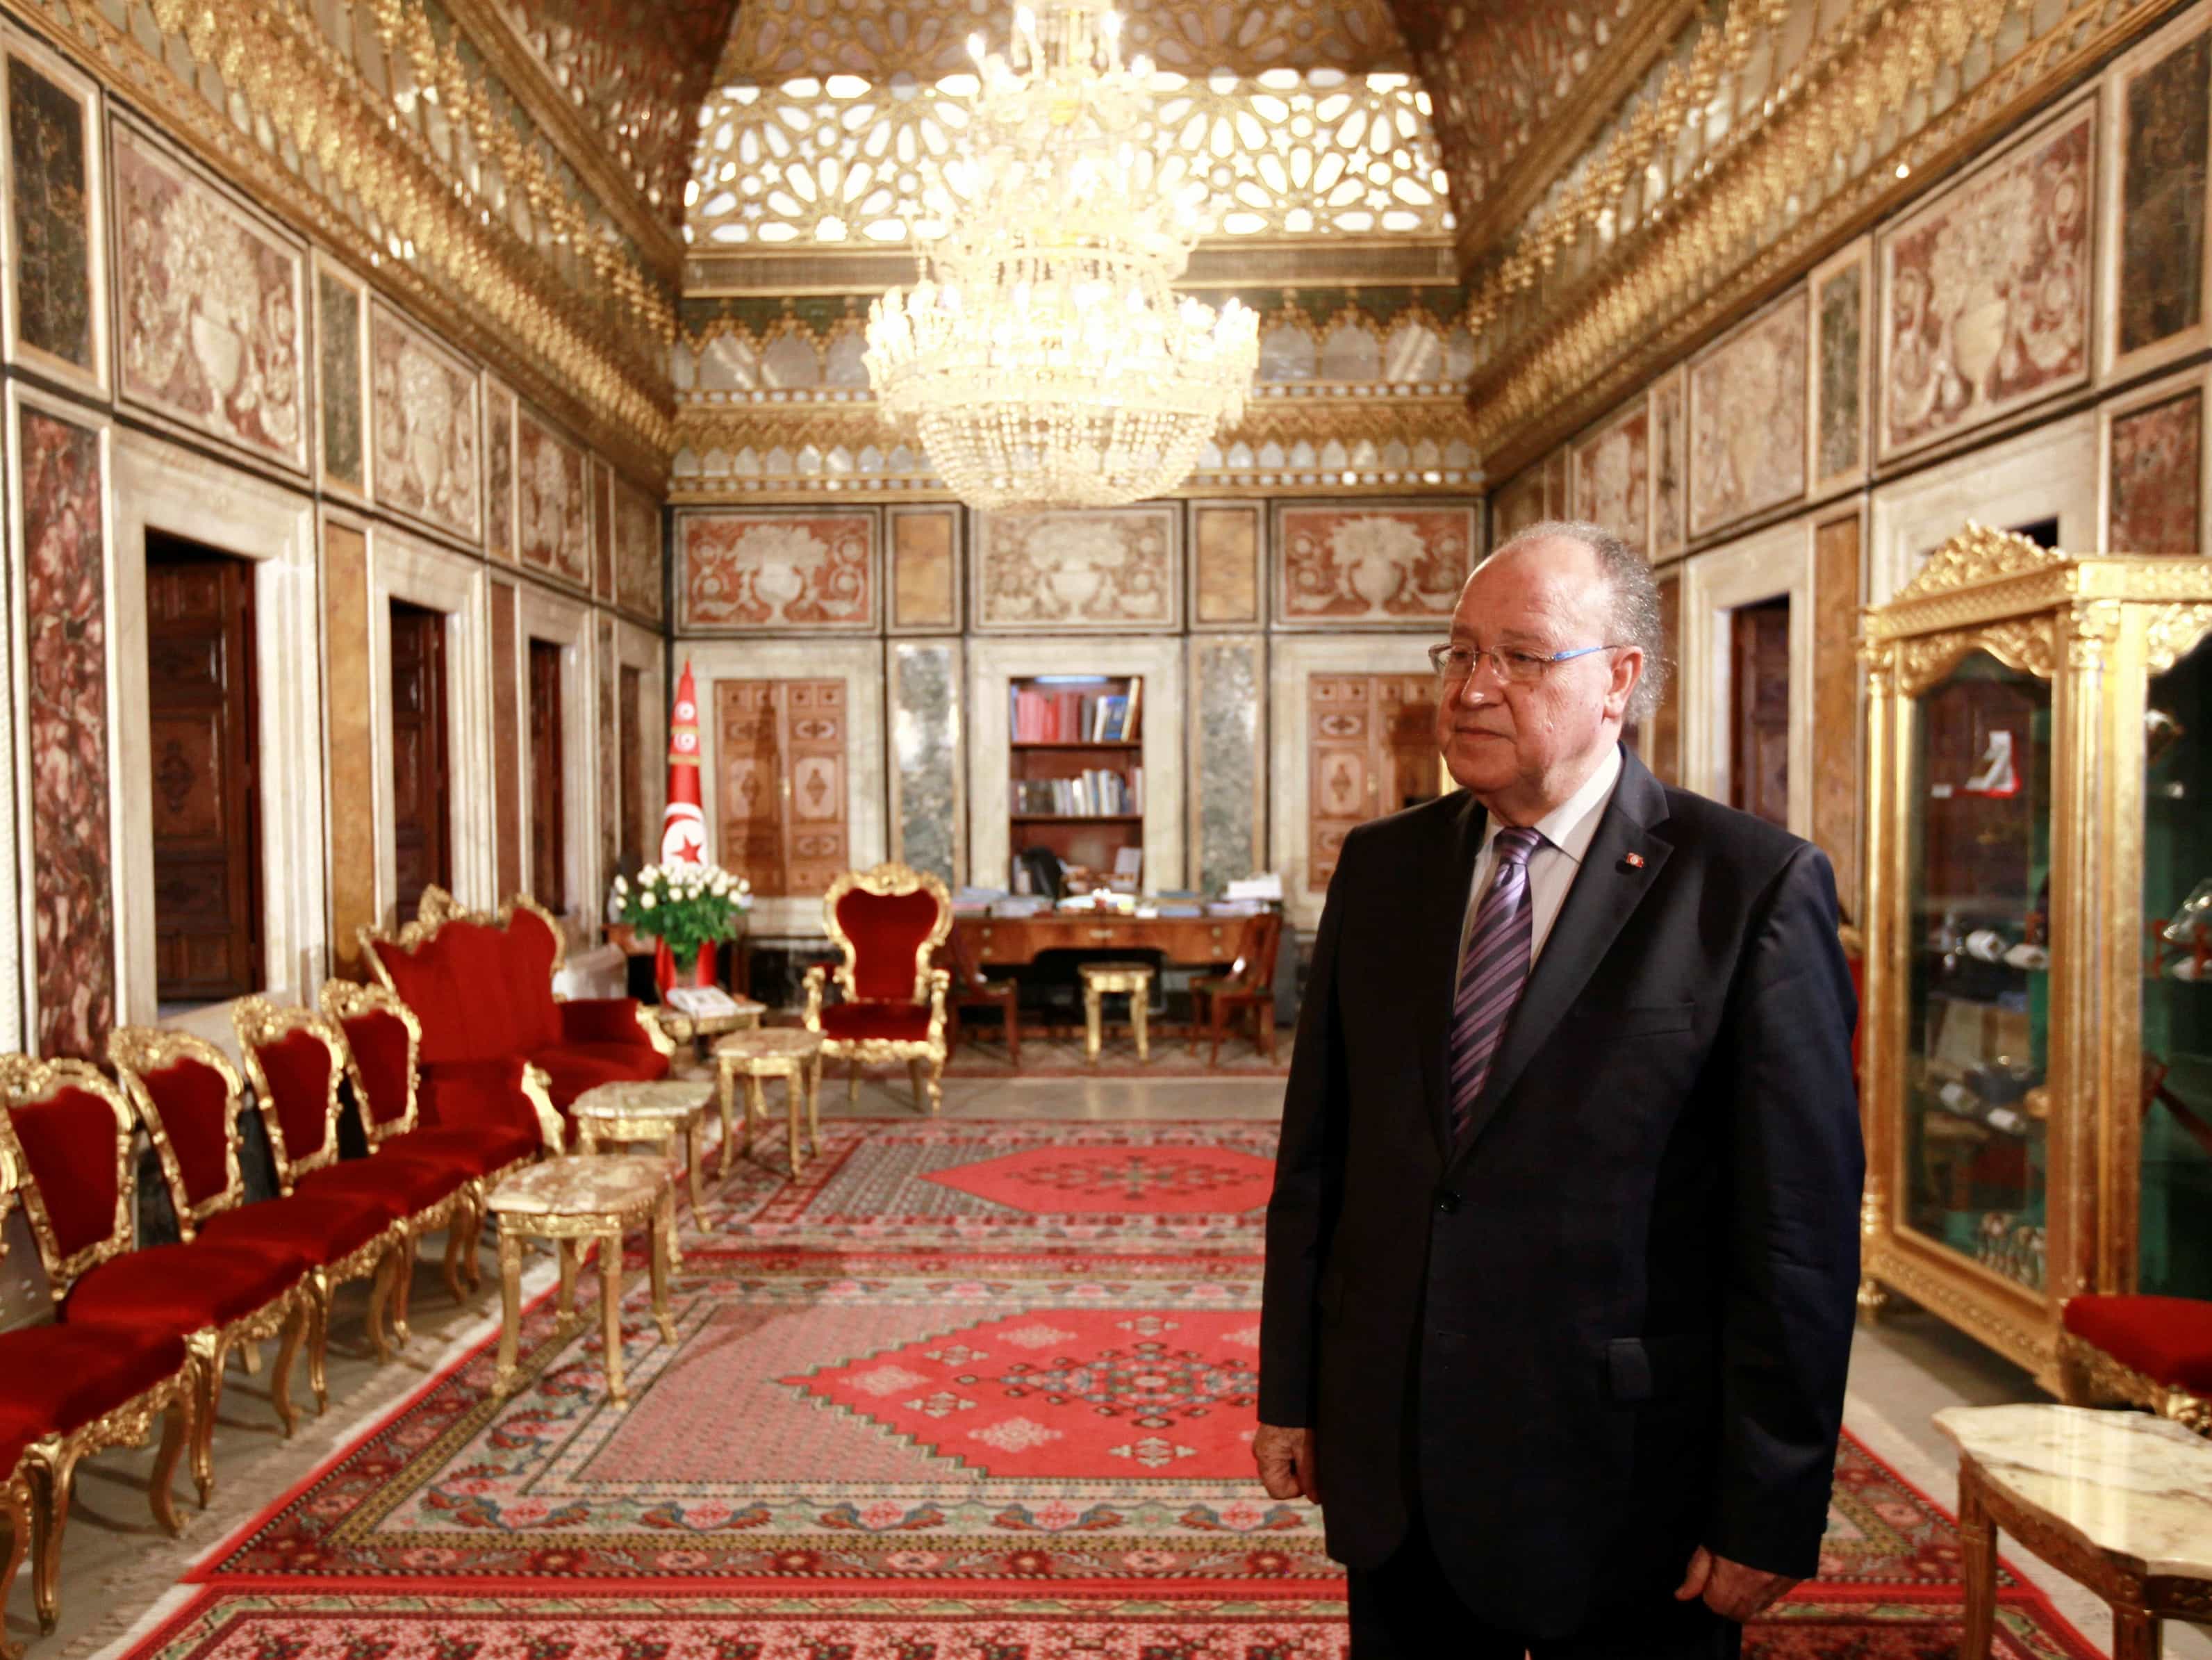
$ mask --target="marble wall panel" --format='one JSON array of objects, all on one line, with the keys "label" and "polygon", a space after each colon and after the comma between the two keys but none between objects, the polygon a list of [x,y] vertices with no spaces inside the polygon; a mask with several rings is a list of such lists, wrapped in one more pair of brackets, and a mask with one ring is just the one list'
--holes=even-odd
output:
[{"label": "marble wall panel", "polygon": [[1693,538],[1802,496],[1806,486],[1808,355],[1807,296],[1802,289],[1738,330],[1689,366],[1690,531]]},{"label": "marble wall panel", "polygon": [[367,473],[362,378],[364,292],[354,283],[328,269],[317,270],[317,325],[321,472],[324,483],[358,495],[367,491]]},{"label": "marble wall panel", "polygon": [[487,389],[485,513],[488,550],[495,559],[514,559],[515,472],[514,458],[516,399],[513,394],[494,382]]},{"label": "marble wall panel", "polygon": [[973,614],[978,630],[1174,630],[1181,623],[1180,509],[1173,505],[1149,504],[1121,508],[1020,514],[976,514]]},{"label": "marble wall panel", "polygon": [[28,757],[37,1046],[41,1055],[98,1059],[116,1016],[115,919],[111,821],[103,445],[100,433],[37,408],[17,410],[27,703],[24,726]]},{"label": "marble wall panel", "polygon": [[1650,417],[1647,401],[1640,398],[1573,447],[1574,519],[1602,526],[1640,553],[1648,552],[1650,543]]},{"label": "marble wall panel", "polygon": [[1860,889],[1858,815],[1863,760],[1860,727],[1861,674],[1856,649],[1862,591],[1861,520],[1856,513],[1818,526],[1814,530],[1812,838],[1827,854],[1833,867],[1838,898],[1848,921],[1863,923],[1864,915]]},{"label": "marble wall panel", "polygon": [[380,305],[372,307],[370,343],[373,421],[375,446],[373,487],[379,504],[472,544],[482,538],[481,474],[479,465],[479,379],[472,366],[441,347],[422,331]]},{"label": "marble wall panel", "polygon": [[490,631],[496,891],[502,897],[522,888],[522,770],[519,678],[521,670],[517,590],[512,582],[494,581],[489,584]]},{"label": "marble wall panel", "polygon": [[1196,625],[1256,627],[1261,623],[1261,608],[1264,510],[1259,503],[1200,504],[1192,508],[1192,616]]},{"label": "marble wall panel", "polygon": [[1570,459],[1566,449],[1563,447],[1547,456],[1544,464],[1546,518],[1562,519],[1567,515],[1570,505]]},{"label": "marble wall panel", "polygon": [[106,333],[98,91],[92,84],[45,53],[10,37],[0,88],[6,106],[8,345],[10,356],[99,393],[106,386]]},{"label": "marble wall panel", "polygon": [[1669,574],[1657,581],[1663,644],[1662,653],[1670,670],[1641,754],[1650,769],[1662,782],[1679,785],[1682,777],[1680,690],[1681,582],[1679,574]]},{"label": "marble wall panel", "polygon": [[2039,398],[2086,380],[2089,372],[2092,142],[2097,106],[2086,101],[1981,167],[1882,235],[1881,250],[1886,315],[1881,340],[1881,454],[1886,459],[1966,429]]},{"label": "marble wall panel", "polygon": [[1813,358],[1812,488],[1816,491],[1857,481],[1864,475],[1866,452],[1866,395],[1869,342],[1865,313],[1871,289],[1870,246],[1863,242],[1814,273],[1810,285],[1814,343]]},{"label": "marble wall panel", "polygon": [[613,486],[613,540],[616,550],[616,595],[618,605],[629,613],[650,618],[658,625],[663,615],[662,551],[659,508],[652,496],[624,479],[616,478]]},{"label": "marble wall panel", "polygon": [[592,576],[588,461],[585,453],[544,423],[529,407],[518,404],[516,420],[517,529],[520,556],[524,562],[550,573],[580,588],[589,589]]},{"label": "marble wall panel", "polygon": [[2112,118],[2119,124],[2117,325],[2116,354],[2124,364],[2172,338],[2196,334],[2203,321],[2208,149],[2212,149],[2212,35],[2200,23],[2186,40],[2122,71]]},{"label": "marble wall panel", "polygon": [[[596,713],[599,805],[597,818],[600,836],[600,871],[610,873],[617,870],[621,854],[619,712],[619,676],[614,619],[605,612],[596,614],[596,649],[597,682]],[[586,903],[582,910],[588,924],[596,925],[599,920],[599,906]]]},{"label": "marble wall panel", "polygon": [[1655,382],[1650,393],[1650,463],[1653,475],[1650,556],[1656,561],[1671,557],[1681,551],[1686,542],[1687,430],[1686,410],[1686,371],[1678,368]]},{"label": "marble wall panel", "polygon": [[1474,505],[1277,505],[1273,526],[1278,568],[1275,617],[1279,626],[1328,627],[1398,625],[1432,628],[1449,617],[1479,545],[1478,508]]},{"label": "marble wall panel", "polygon": [[891,857],[952,883],[958,881],[959,721],[960,648],[957,641],[932,641],[891,643],[892,743],[895,788]]},{"label": "marble wall panel", "polygon": [[366,978],[368,970],[360,958],[356,930],[376,925],[378,848],[376,833],[372,648],[367,538],[359,528],[325,521],[323,531],[322,582],[327,759],[325,822],[329,838],[328,903],[334,971],[348,978]]},{"label": "marble wall panel", "polygon": [[1498,492],[1494,499],[1492,532],[1495,544],[1501,544],[1519,532],[1543,520],[1547,516],[1544,469],[1540,464],[1526,468]]},{"label": "marble wall panel", "polygon": [[703,512],[680,515],[677,523],[678,629],[684,630],[852,632],[873,629],[882,519],[874,510],[820,513],[761,511]]},{"label": "marble wall panel", "polygon": [[952,508],[906,508],[893,509],[889,515],[891,564],[891,627],[895,632],[927,629],[946,629],[957,628],[959,510]]},{"label": "marble wall panel", "polygon": [[231,445],[304,473],[308,463],[305,387],[305,252],[199,176],[167,155],[129,123],[112,123],[120,392],[125,398]]},{"label": "marble wall panel", "polygon": [[2112,416],[2110,425],[2107,491],[2110,505],[2106,547],[2113,552],[2196,556],[2200,550],[2203,514],[2203,392],[2194,386],[2179,394]]},{"label": "marble wall panel", "polygon": [[1193,783],[1192,839],[1197,890],[1216,895],[1230,882],[1265,866],[1265,743],[1261,726],[1267,688],[1263,640],[1256,635],[1198,638],[1192,644],[1194,694],[1191,737]]},{"label": "marble wall panel", "polygon": [[594,459],[592,465],[592,537],[596,556],[595,595],[610,605],[615,601],[617,560],[614,544],[611,469],[604,462]]}]

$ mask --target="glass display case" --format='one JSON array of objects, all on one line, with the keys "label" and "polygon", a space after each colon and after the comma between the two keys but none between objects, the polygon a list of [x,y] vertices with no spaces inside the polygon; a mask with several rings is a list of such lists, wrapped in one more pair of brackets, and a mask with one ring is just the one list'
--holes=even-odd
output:
[{"label": "glass display case", "polygon": [[1872,1316],[1899,1293],[1929,1308],[2055,1385],[2059,1313],[2067,1297],[2089,1291],[2212,1296],[2212,560],[2063,555],[2014,536],[1972,527],[1936,551],[1894,601],[1867,611],[1869,905],[1861,1081],[1869,1154],[1862,1306]]}]

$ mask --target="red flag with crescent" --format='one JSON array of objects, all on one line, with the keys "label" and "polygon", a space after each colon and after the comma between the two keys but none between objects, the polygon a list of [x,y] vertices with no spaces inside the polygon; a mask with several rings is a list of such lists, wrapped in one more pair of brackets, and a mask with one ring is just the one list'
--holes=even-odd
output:
[{"label": "red flag with crescent", "polygon": [[700,731],[693,671],[687,659],[682,672],[672,710],[667,792],[659,855],[663,866],[707,863],[706,831],[702,790]]}]

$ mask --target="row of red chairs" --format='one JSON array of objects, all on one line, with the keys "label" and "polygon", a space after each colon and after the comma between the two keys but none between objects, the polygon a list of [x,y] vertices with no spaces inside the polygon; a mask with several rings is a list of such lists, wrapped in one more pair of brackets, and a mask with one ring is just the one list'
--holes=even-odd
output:
[{"label": "row of red chairs", "polygon": [[[322,988],[320,1013],[244,999],[233,1016],[282,1196],[249,1204],[240,1159],[245,1083],[222,1051],[174,1031],[120,1029],[109,1040],[115,1083],[87,1062],[0,1056],[0,1226],[20,1195],[51,1286],[58,1323],[0,1335],[0,1604],[28,1550],[40,1627],[51,1632],[58,1616],[58,1558],[76,1462],[104,1447],[143,1444],[158,1418],[165,1426],[152,1483],[151,1509],[163,1528],[179,1530],[170,1484],[186,1453],[203,1507],[213,1494],[212,1435],[228,1356],[238,1352],[253,1369],[260,1341],[279,1338],[270,1389],[285,1433],[295,1427],[290,1373],[303,1346],[318,1411],[327,1408],[325,1361],[332,1292],[349,1280],[371,1279],[368,1335],[380,1360],[407,1336],[408,1289],[420,1236],[446,1231],[445,1281],[458,1301],[482,1280],[475,1256],[489,1189],[510,1171],[560,1146],[561,1126],[540,1074],[520,1059],[487,1062],[424,1101],[419,1084],[420,1025],[391,990],[334,981]],[[134,1250],[138,1126],[151,1140],[177,1218],[179,1243]],[[349,1079],[369,1156],[339,1158],[340,1081]],[[16,1658],[0,1638],[0,1660]]]}]

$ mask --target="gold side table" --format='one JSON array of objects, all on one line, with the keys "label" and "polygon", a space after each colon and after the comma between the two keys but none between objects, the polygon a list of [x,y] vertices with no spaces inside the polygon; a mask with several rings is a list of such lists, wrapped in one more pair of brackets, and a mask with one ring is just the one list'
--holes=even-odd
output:
[{"label": "gold side table", "polygon": [[661,1028],[672,1042],[681,1043],[705,1041],[743,1031],[758,1030],[767,1006],[750,999],[732,996],[737,1007],[728,1013],[697,1016],[686,1014],[664,1001],[654,1011]]},{"label": "gold side table", "polygon": [[1149,964],[1133,962],[1085,963],[1079,967],[1085,1018],[1085,1050],[1087,1061],[1097,1064],[1102,1051],[1102,998],[1107,994],[1126,994],[1129,1000],[1131,1023],[1139,1060],[1149,1061],[1148,1013],[1154,970]]},{"label": "gold side table", "polygon": [[593,1153],[603,1142],[650,1142],[672,1159],[680,1140],[690,1203],[696,1223],[703,1211],[699,1135],[707,1112],[714,1102],[714,1089],[706,1079],[654,1082],[617,1082],[594,1086],[577,1098],[571,1109],[576,1125],[579,1152]]},{"label": "gold side table", "polygon": [[677,1333],[668,1304],[668,1282],[675,1232],[672,1183],[665,1163],[654,1157],[570,1154],[554,1158],[516,1172],[488,1196],[487,1209],[499,1219],[499,1249],[502,1295],[502,1323],[493,1390],[495,1398],[504,1398],[515,1388],[521,1311],[520,1281],[525,1239],[537,1237],[554,1243],[561,1263],[557,1329],[565,1336],[582,1318],[575,1302],[577,1269],[583,1246],[594,1240],[599,1243],[605,1369],[610,1401],[617,1408],[627,1407],[620,1323],[623,1232],[632,1227],[649,1230],[653,1316],[663,1339],[673,1343]]},{"label": "gold side table", "polygon": [[788,1121],[790,1166],[794,1177],[804,1169],[800,1145],[803,1110],[809,1151],[818,1152],[818,1098],[822,1068],[820,1034],[795,1028],[775,1028],[733,1034],[717,1042],[714,1050],[719,1072],[720,1110],[724,1126],[725,1169],[732,1144],[736,1079],[744,1077],[747,1092],[745,1152],[751,1153],[753,1122],[767,1116],[765,1081],[778,1076],[785,1080]]}]

